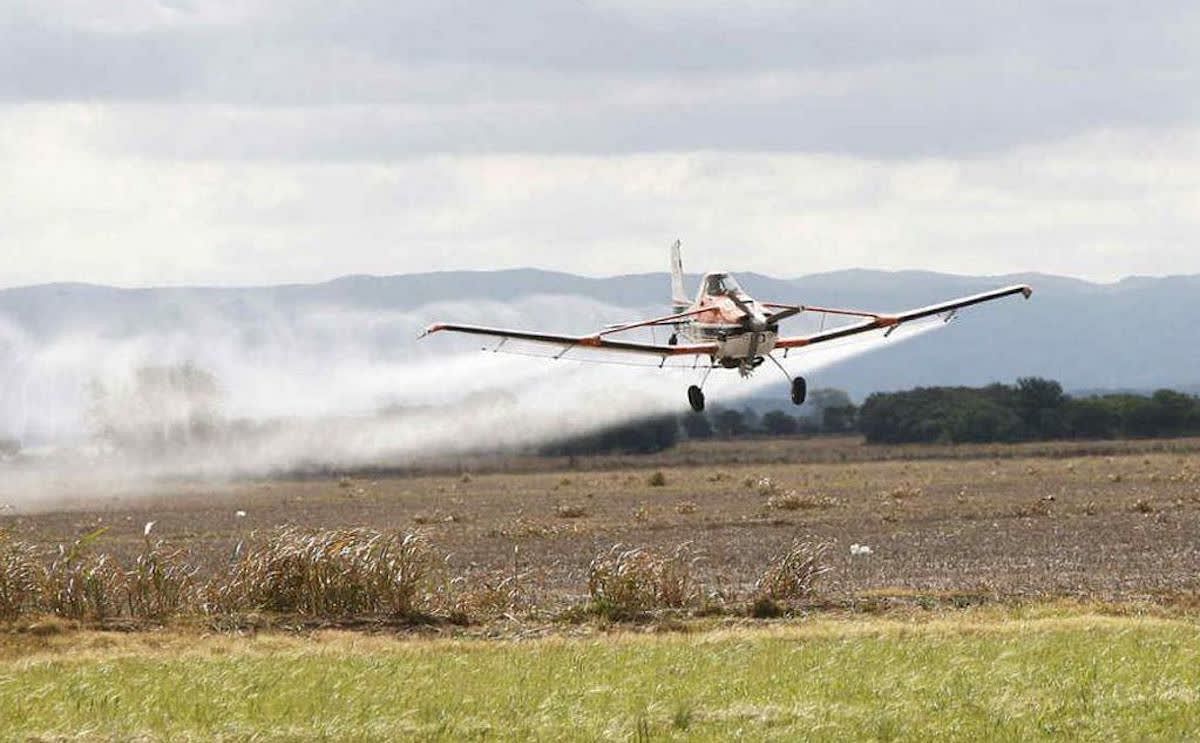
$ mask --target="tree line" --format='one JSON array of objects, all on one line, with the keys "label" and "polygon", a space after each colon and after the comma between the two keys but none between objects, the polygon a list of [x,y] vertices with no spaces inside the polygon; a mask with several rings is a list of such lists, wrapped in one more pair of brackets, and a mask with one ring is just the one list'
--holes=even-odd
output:
[{"label": "tree line", "polygon": [[759,414],[750,408],[714,407],[704,412],[651,416],[549,444],[540,449],[540,453],[553,456],[582,455],[609,453],[642,454],[658,452],[672,447],[684,440],[726,439],[855,433],[858,429],[858,409],[844,391],[833,389],[818,389],[809,393],[808,415],[798,416],[778,409]]},{"label": "tree line", "polygon": [[1165,388],[1148,395],[1117,393],[1077,397],[1067,395],[1057,381],[1034,377],[1018,379],[1015,385],[995,384],[980,388],[954,387],[931,387],[891,393],[876,393],[867,398],[859,412],[859,429],[869,443],[998,442],[1057,439],[1095,439],[1200,436],[1200,398]]},{"label": "tree line", "polygon": [[919,443],[980,443],[1062,439],[1163,438],[1200,435],[1200,398],[1166,388],[1150,394],[1116,393],[1074,397],[1066,394],[1058,381],[1030,377],[1018,379],[1014,385],[994,384],[983,387],[925,387],[906,391],[871,394],[861,407],[853,405],[846,393],[836,390],[815,390],[816,413],[802,418],[777,409],[759,415],[748,409],[719,408],[706,412],[651,417],[545,446],[541,452],[554,455],[576,455],[602,453],[652,453],[670,448],[682,440],[860,433],[872,444]]}]

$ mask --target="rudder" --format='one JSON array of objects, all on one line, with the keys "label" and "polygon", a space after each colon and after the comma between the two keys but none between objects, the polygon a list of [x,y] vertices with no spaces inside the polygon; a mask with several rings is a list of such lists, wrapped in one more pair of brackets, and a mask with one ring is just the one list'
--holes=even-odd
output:
[{"label": "rudder", "polygon": [[691,301],[687,296],[684,284],[681,250],[681,242],[677,239],[671,247],[671,270],[672,292],[672,304],[676,312],[682,312],[690,306]]}]

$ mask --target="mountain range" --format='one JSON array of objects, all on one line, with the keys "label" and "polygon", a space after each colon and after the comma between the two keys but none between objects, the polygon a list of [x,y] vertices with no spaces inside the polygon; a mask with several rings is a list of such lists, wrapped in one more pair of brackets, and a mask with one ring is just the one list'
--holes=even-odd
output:
[{"label": "mountain range", "polygon": [[[418,343],[419,332],[432,321],[468,322],[583,334],[608,324],[667,313],[670,284],[667,273],[594,278],[530,269],[485,272],[448,272],[383,276],[350,276],[319,284],[237,288],[118,288],[81,284],[53,284],[0,290],[0,435],[41,443],[76,438],[90,430],[89,411],[96,386],[129,385],[137,368],[191,362],[213,373],[226,391],[230,416],[262,419],[357,414],[389,407],[446,403],[450,390],[464,394],[501,387],[508,372],[484,365],[447,363],[457,352],[478,349],[478,340],[438,336]],[[979,385],[1033,375],[1057,379],[1071,392],[1168,388],[1200,391],[1200,336],[1193,318],[1200,314],[1200,276],[1130,278],[1108,285],[1049,275],[963,276],[914,271],[890,272],[853,270],[782,279],[751,273],[737,275],[745,290],[760,300],[892,312],[1010,284],[1027,283],[1035,287],[1032,300],[1009,299],[969,309],[942,329],[807,371],[810,387],[839,387],[859,401],[872,392],[936,385]],[[733,387],[755,408],[789,407],[783,379]],[[784,331],[814,330],[820,317],[790,319]],[[620,400],[622,382],[612,381],[603,392]],[[659,402],[685,409],[681,394]]]},{"label": "mountain range", "polygon": [[[872,390],[948,384],[978,384],[1036,374],[1060,380],[1068,389],[1187,387],[1200,382],[1200,336],[1194,319],[1200,312],[1200,276],[1126,279],[1115,284],[1097,284],[1075,279],[1043,275],[972,277],[914,271],[890,272],[851,270],[787,279],[740,273],[739,280],[758,299],[884,311],[913,307],[1010,283],[1030,283],[1036,290],[1030,302],[1003,302],[968,311],[946,331],[925,335],[882,353],[870,354],[822,372],[814,384],[842,387],[858,397]],[[587,300],[595,321],[617,321],[666,311],[669,283],[666,273],[594,278],[529,269],[486,272],[447,272],[388,276],[350,276],[319,284],[245,288],[182,288],[126,289],[80,284],[55,284],[0,290],[0,321],[41,343],[83,332],[114,340],[146,333],[190,333],[218,327],[251,337],[282,325],[295,336],[294,318],[334,308],[368,318],[373,313],[411,318],[367,341],[387,345],[388,356],[414,344],[414,331],[427,321],[479,316],[470,309],[540,300],[539,308],[556,301]],[[589,313],[517,311],[504,317],[505,323],[573,332],[591,331]]]}]

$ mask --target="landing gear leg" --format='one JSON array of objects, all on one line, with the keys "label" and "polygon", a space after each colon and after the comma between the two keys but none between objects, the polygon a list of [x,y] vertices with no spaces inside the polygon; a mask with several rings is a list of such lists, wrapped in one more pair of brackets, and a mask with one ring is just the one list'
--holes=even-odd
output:
[{"label": "landing gear leg", "polygon": [[691,408],[697,413],[702,412],[705,408],[705,397],[702,388],[712,371],[716,367],[710,366],[705,373],[699,385],[693,385],[688,388],[688,398]]},{"label": "landing gear leg", "polygon": [[770,359],[780,370],[791,383],[791,397],[794,405],[801,405],[805,402],[807,395],[807,383],[804,377],[798,376],[792,379],[781,363],[773,356],[769,354],[766,357]]}]

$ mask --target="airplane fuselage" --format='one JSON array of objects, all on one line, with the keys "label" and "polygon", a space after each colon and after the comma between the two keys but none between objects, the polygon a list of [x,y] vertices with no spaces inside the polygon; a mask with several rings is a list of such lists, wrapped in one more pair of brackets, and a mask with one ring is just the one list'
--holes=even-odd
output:
[{"label": "airplane fuselage", "polygon": [[762,357],[772,351],[778,338],[778,325],[767,322],[767,314],[757,301],[745,294],[728,273],[711,273],[704,277],[697,299],[686,311],[696,313],[687,321],[676,325],[677,334],[692,343],[716,343],[717,349],[712,361],[730,368],[739,367],[745,372],[761,362]]}]

